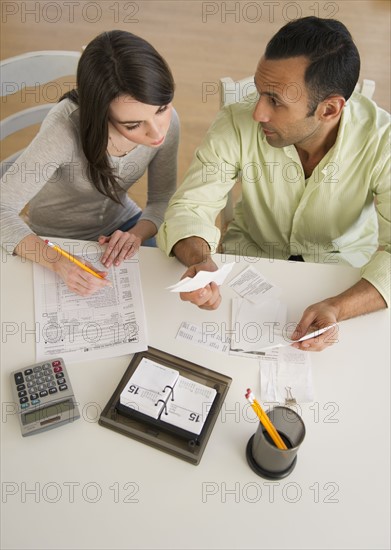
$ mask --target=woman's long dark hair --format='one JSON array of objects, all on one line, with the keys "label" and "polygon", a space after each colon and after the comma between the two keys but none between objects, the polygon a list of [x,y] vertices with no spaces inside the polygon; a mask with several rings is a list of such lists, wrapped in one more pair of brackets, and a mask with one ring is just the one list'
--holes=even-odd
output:
[{"label": "woman's long dark hair", "polygon": [[171,102],[174,94],[174,81],[169,67],[160,54],[145,40],[129,32],[118,30],[113,30],[99,35],[87,45],[79,61],[77,72],[77,89],[67,93],[61,99],[68,98],[79,105],[80,117],[80,129],[82,148],[88,162],[88,175],[98,191],[120,204],[118,179],[114,174],[107,155],[108,127],[108,112],[111,101],[121,95],[129,95],[140,102],[151,105],[162,106]]}]

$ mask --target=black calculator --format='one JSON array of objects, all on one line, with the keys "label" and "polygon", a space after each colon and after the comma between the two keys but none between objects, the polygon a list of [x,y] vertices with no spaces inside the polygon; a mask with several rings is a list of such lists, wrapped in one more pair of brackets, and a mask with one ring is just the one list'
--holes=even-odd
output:
[{"label": "black calculator", "polygon": [[55,358],[31,365],[23,369],[12,372],[11,377],[12,389],[14,402],[17,406],[21,431],[23,436],[34,434],[77,420],[80,416],[78,408],[65,364],[62,358]]}]

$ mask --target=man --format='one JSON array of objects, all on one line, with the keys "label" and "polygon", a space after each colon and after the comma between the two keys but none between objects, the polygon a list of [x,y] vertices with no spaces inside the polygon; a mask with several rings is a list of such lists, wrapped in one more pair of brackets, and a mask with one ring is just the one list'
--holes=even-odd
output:
[{"label": "man", "polygon": [[[215,251],[220,235],[214,224],[217,214],[225,205],[228,193],[240,173],[242,183],[242,198],[221,245],[225,253],[261,257],[347,264],[362,268],[362,280],[343,293],[309,306],[304,312],[293,338],[297,339],[314,326],[321,328],[342,320],[388,307],[390,298],[390,210],[389,115],[368,99],[354,91],[360,72],[359,54],[350,34],[343,24],[335,20],[306,17],[286,24],[270,41],[256,69],[255,84],[258,93],[252,102],[251,97],[222,109],[196,153],[184,182],[173,196],[158,235],[158,244],[168,254],[173,254],[188,268],[184,276],[193,276],[200,270],[216,270],[211,254]],[[221,300],[218,286],[212,283],[204,288],[180,296],[202,308],[216,309]],[[299,349],[320,351],[330,343],[327,333],[294,345]]]}]

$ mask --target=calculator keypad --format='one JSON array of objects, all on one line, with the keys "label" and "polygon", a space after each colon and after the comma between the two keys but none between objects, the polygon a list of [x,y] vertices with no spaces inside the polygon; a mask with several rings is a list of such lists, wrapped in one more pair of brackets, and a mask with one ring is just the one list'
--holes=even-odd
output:
[{"label": "calculator keypad", "polygon": [[68,384],[61,360],[55,360],[42,363],[14,374],[14,379],[20,406],[23,409],[40,404],[42,399],[50,395],[52,396],[58,392],[62,392],[68,389]]}]

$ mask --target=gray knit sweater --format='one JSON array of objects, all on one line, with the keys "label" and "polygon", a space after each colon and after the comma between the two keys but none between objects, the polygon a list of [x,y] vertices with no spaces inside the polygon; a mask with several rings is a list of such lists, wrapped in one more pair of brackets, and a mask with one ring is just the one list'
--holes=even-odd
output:
[{"label": "gray knit sweater", "polygon": [[[148,191],[147,204],[142,214],[142,219],[151,220],[158,229],[162,222],[168,202],[176,187],[177,155],[179,136],[179,121],[174,109],[171,122],[165,141],[160,147],[155,148],[139,145],[124,157],[110,157],[116,172],[122,177],[121,205],[106,197],[97,190],[87,176],[87,161],[82,151],[80,139],[78,106],[69,100],[64,100],[54,106],[41,125],[40,131],[28,147],[4,175],[1,181],[1,205],[0,214],[1,244],[10,254],[21,240],[32,232],[39,235],[87,240],[96,240],[101,235],[109,235],[127,220],[140,211],[139,206],[127,196],[128,189],[148,170]],[[28,225],[18,215],[29,202]]]}]

